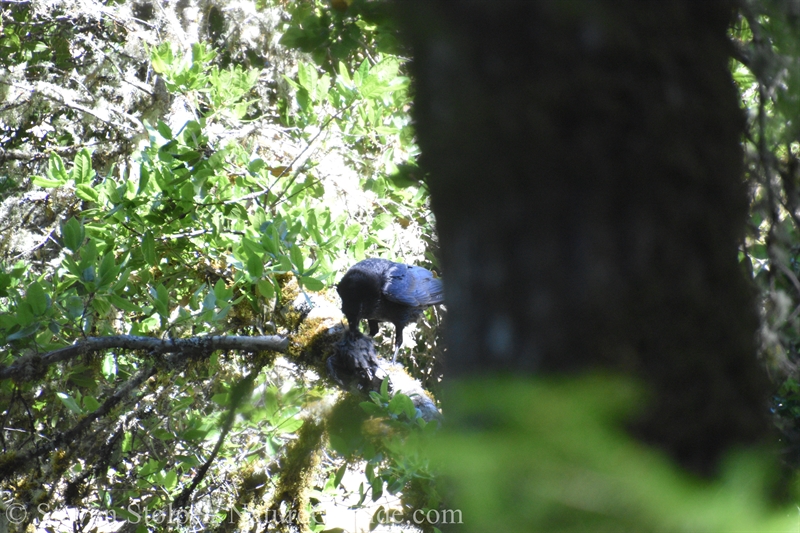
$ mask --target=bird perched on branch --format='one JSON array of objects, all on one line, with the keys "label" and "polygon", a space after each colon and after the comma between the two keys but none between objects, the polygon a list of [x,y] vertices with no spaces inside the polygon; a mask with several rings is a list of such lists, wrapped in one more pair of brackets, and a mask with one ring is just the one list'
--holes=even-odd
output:
[{"label": "bird perched on branch", "polygon": [[358,331],[359,323],[362,319],[368,320],[370,337],[378,332],[378,322],[392,322],[395,327],[395,350],[392,358],[394,362],[403,342],[402,333],[404,327],[418,319],[424,309],[432,305],[442,303],[444,299],[442,281],[427,269],[375,258],[362,260],[349,269],[338,284],[337,290],[342,300],[342,311],[347,319],[350,330]]}]

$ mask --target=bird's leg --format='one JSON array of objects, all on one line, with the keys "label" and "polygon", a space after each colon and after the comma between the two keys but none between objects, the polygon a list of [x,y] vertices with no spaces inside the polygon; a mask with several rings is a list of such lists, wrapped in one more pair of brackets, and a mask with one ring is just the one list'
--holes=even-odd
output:
[{"label": "bird's leg", "polygon": [[372,338],[373,337],[377,334],[379,330],[378,321],[374,320],[368,320],[369,330],[369,334]]},{"label": "bird's leg", "polygon": [[396,328],[395,337],[395,349],[392,360],[393,363],[396,362],[396,358],[399,352],[402,345],[403,340],[402,333],[403,328]]}]

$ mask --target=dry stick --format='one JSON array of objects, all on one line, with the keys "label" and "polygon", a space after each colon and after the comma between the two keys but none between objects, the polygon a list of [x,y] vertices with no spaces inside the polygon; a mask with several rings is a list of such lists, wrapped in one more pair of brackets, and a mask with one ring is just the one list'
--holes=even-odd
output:
[{"label": "dry stick", "polygon": [[173,501],[173,508],[177,509],[181,509],[186,507],[192,494],[203,479],[211,465],[218,455],[220,449],[232,427],[238,407],[240,406],[245,396],[241,393],[243,389],[252,387],[253,382],[261,370],[261,365],[240,381],[237,385],[239,389],[239,394],[232,395],[232,399],[230,407],[223,422],[221,431],[216,443],[207,461],[199,468],[192,481]]}]

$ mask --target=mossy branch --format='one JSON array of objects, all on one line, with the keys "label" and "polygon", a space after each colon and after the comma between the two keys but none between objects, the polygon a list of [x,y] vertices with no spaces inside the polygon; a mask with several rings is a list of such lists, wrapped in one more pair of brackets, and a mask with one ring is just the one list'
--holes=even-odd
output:
[{"label": "mossy branch", "polygon": [[195,337],[180,339],[164,339],[140,336],[120,335],[104,337],[90,337],[78,343],[40,355],[36,354],[23,357],[8,366],[0,367],[0,379],[13,379],[19,382],[26,382],[35,378],[49,365],[70,359],[83,354],[116,348],[145,351],[157,355],[171,353],[177,354],[202,352],[209,353],[218,350],[232,350],[252,352],[271,351],[285,352],[288,348],[289,340],[281,336],[219,336]]}]

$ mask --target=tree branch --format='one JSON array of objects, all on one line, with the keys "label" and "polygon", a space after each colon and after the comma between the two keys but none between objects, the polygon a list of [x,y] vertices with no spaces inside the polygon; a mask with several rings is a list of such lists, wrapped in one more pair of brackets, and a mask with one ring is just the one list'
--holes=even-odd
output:
[{"label": "tree branch", "polygon": [[284,352],[288,347],[288,339],[280,336],[224,336],[194,337],[183,339],[163,339],[139,336],[121,335],[105,337],[90,337],[85,340],[72,345],[52,351],[43,355],[31,355],[20,358],[10,366],[0,367],[0,379],[12,379],[23,382],[31,380],[48,366],[83,354],[117,348],[148,351],[154,354],[177,353],[193,350],[201,350],[207,352],[219,350],[235,350],[255,352],[266,351]]},{"label": "tree branch", "polygon": [[146,380],[157,373],[155,365],[140,371],[116,390],[99,408],[83,417],[74,427],[67,431],[59,434],[47,442],[39,443],[31,450],[25,453],[18,453],[12,459],[5,462],[0,468],[0,480],[6,480],[19,471],[28,467],[31,461],[49,453],[57,448],[72,443],[88,430],[94,421],[107,414],[121,401]]}]

